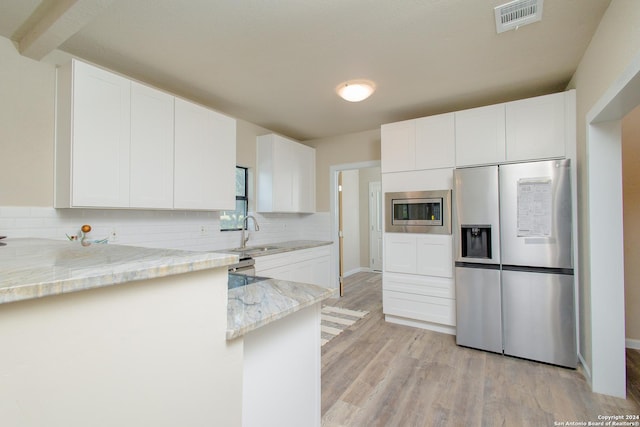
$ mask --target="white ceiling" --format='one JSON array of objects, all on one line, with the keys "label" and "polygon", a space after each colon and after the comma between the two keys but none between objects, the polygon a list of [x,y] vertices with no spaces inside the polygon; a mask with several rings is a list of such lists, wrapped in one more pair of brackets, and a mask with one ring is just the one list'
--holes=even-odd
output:
[{"label": "white ceiling", "polygon": [[[28,33],[38,33],[37,25],[56,18],[52,5],[75,4],[77,15],[56,20],[66,25],[68,34],[58,35],[58,49],[199,102],[226,113],[296,139],[305,140],[373,129],[391,122],[565,90],[610,0],[545,0],[542,21],[497,35],[492,8],[508,0],[9,0],[0,1],[0,35],[24,43]],[[333,90],[341,81],[363,77],[377,82],[375,95],[362,103],[349,103],[338,98]],[[75,20],[76,27],[65,22]]]}]

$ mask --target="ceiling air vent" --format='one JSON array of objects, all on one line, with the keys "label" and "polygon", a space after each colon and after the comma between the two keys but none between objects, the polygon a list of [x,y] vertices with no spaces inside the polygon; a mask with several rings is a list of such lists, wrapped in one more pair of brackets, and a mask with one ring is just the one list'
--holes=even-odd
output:
[{"label": "ceiling air vent", "polygon": [[495,7],[496,28],[498,34],[512,29],[516,29],[521,26],[542,20],[543,0],[516,0],[505,4]]}]

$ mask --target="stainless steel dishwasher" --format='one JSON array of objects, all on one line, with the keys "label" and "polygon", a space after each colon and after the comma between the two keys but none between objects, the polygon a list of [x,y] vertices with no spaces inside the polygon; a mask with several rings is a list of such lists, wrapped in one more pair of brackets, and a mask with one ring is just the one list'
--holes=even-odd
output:
[{"label": "stainless steel dishwasher", "polygon": [[244,258],[240,259],[238,263],[230,265],[228,269],[229,273],[239,274],[244,275],[251,276],[255,276],[255,260],[249,256]]}]

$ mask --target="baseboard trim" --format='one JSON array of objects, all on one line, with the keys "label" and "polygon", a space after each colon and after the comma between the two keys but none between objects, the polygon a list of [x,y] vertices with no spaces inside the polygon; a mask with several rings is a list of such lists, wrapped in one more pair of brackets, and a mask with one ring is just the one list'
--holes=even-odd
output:
[{"label": "baseboard trim", "polygon": [[635,349],[636,349],[640,350],[640,340],[627,338],[625,341],[626,343],[626,348]]},{"label": "baseboard trim", "polygon": [[352,275],[362,272],[371,272],[373,271],[369,268],[365,267],[359,267],[357,268],[356,268],[344,273],[343,278],[346,278]]},{"label": "baseboard trim", "polygon": [[401,317],[390,315],[385,315],[385,321],[391,323],[414,327],[433,331],[450,335],[456,335],[456,328],[453,326],[444,325]]}]

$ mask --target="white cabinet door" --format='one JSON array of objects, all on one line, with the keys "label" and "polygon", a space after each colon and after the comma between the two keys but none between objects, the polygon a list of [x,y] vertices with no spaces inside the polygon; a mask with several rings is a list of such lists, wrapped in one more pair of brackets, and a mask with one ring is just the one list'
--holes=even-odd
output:
[{"label": "white cabinet door", "polygon": [[505,104],[500,104],[455,112],[455,146],[456,166],[463,166],[502,163],[505,159]]},{"label": "white cabinet door", "polygon": [[255,263],[256,275],[261,276],[313,284],[325,287],[329,287],[331,278],[331,265],[330,261],[331,249],[328,245],[315,248],[310,248],[277,254],[255,257]]},{"label": "white cabinet door", "polygon": [[273,205],[272,210],[275,212],[291,212],[295,210],[293,189],[294,187],[294,172],[298,167],[295,163],[295,158],[292,143],[283,139],[275,139],[273,146],[273,160],[271,173],[272,175],[272,185]]},{"label": "white cabinet door", "polygon": [[270,134],[257,137],[257,208],[258,212],[280,212],[303,213],[315,212],[315,149],[275,134]]},{"label": "white cabinet door", "polygon": [[506,156],[508,161],[541,159],[561,157],[565,157],[565,92],[506,103]]},{"label": "white cabinet door", "polygon": [[235,208],[235,121],[201,106],[176,98],[175,109],[174,208],[181,209],[223,210]]},{"label": "white cabinet door", "polygon": [[416,245],[417,269],[417,274],[422,275],[449,278],[453,278],[453,247],[452,241],[453,239],[451,235],[420,235],[417,239]]},{"label": "white cabinet door", "polygon": [[294,210],[298,212],[307,213],[311,213],[315,212],[315,149],[302,144],[298,144],[294,146],[295,170],[293,181],[293,190]]},{"label": "white cabinet door", "polygon": [[385,271],[404,273],[415,274],[417,270],[416,261],[416,236],[412,234],[399,234],[385,233],[384,240],[385,252],[384,267]]},{"label": "white cabinet door", "polygon": [[131,92],[131,135],[130,158],[130,206],[140,208],[173,208],[174,127],[174,97],[165,93],[132,81]]},{"label": "white cabinet door", "polygon": [[454,113],[444,114],[426,117],[415,120],[415,165],[414,169],[419,170],[451,167],[455,167],[455,136]]},{"label": "white cabinet door", "polygon": [[72,61],[73,97],[71,118],[73,122],[72,143],[72,175],[71,206],[90,207],[129,207],[129,155],[130,133],[130,81],[125,78],[78,61]]},{"label": "white cabinet door", "polygon": [[414,169],[415,163],[416,123],[414,119],[406,121],[381,125],[381,173],[391,172],[409,171]]},{"label": "white cabinet door", "polygon": [[331,287],[331,259],[329,255],[325,255],[315,259],[311,266],[311,283],[319,286],[326,287]]},{"label": "white cabinet door", "polygon": [[236,207],[236,189],[235,185],[236,163],[236,120],[225,115],[212,111],[210,117],[213,126],[212,135],[214,146],[215,156],[209,160],[209,168],[213,170],[215,176],[213,180],[208,182],[209,186],[208,192],[211,203],[212,209],[219,210],[234,210]]}]

